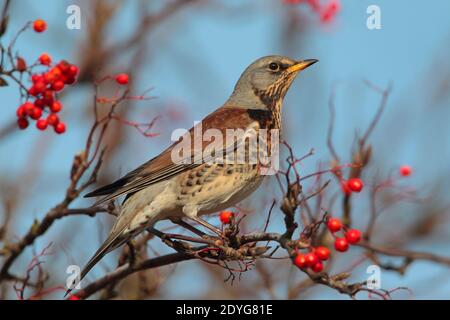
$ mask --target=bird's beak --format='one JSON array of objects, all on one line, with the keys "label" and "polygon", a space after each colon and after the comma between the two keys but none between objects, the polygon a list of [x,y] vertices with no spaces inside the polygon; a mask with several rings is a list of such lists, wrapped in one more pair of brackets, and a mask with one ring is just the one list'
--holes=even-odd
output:
[{"label": "bird's beak", "polygon": [[306,68],[319,61],[316,59],[307,59],[298,62],[295,64],[287,68],[287,72],[290,73],[297,72]]}]

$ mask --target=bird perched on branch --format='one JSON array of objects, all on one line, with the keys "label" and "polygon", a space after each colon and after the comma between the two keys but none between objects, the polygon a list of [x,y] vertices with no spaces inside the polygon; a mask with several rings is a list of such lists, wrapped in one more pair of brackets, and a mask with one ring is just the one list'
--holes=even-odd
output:
[{"label": "bird perched on branch", "polygon": [[[200,157],[202,161],[188,161],[184,158],[174,162],[174,156],[178,153],[182,138],[192,138],[193,145],[188,159],[193,160],[208,148],[209,143],[202,138],[199,144],[195,134],[198,130],[203,136],[210,128],[224,134],[231,129],[248,131],[258,134],[262,129],[271,130],[281,130],[281,110],[283,99],[293,80],[300,71],[318,61],[314,59],[296,61],[287,57],[273,55],[261,58],[252,63],[242,74],[228,100],[218,109],[205,118],[182,137],[180,141],[176,142],[157,156],[116,181],[87,194],[86,197],[103,197],[94,205],[99,205],[115,199],[121,196],[126,196],[119,215],[108,237],[81,272],[81,280],[97,262],[107,253],[125,243],[141,232],[152,227],[158,220],[187,218],[195,221],[210,229],[216,229],[200,218],[202,215],[216,212],[234,205],[249,196],[261,183],[264,177],[261,173],[259,163],[218,161],[219,156],[214,152],[208,160]],[[220,151],[237,153],[239,142],[235,143],[222,142]],[[249,143],[243,142],[245,152],[249,152]]]}]

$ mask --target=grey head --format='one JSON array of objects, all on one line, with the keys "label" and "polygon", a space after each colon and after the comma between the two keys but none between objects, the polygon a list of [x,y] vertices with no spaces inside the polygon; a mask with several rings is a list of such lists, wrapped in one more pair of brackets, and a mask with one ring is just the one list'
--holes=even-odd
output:
[{"label": "grey head", "polygon": [[272,55],[263,57],[255,61],[247,67],[240,77],[236,84],[233,92],[225,104],[225,107],[229,106],[246,108],[247,109],[269,109],[281,102],[295,77],[302,70],[317,62],[317,59],[295,60],[288,57],[276,55]]}]

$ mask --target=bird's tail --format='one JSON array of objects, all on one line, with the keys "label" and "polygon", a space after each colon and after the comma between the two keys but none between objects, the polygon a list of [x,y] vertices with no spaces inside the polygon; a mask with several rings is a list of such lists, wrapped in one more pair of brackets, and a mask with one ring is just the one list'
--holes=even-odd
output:
[{"label": "bird's tail", "polygon": [[[115,234],[111,234],[96,252],[91,258],[82,270],[80,276],[79,280],[80,282],[95,265],[108,253],[114,249],[118,247],[127,241],[129,237],[124,237],[122,231]],[[75,279],[71,286],[66,292],[64,296],[65,297],[74,289],[77,283]]]}]

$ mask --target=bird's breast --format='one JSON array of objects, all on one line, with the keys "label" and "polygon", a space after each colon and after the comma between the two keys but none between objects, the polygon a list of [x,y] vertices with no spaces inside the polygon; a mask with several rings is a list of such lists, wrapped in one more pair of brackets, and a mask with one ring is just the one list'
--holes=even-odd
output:
[{"label": "bird's breast", "polygon": [[245,198],[255,190],[260,184],[263,178],[259,173],[257,164],[204,164],[189,172],[180,175],[177,196],[178,204],[182,206],[189,205],[198,205],[200,214],[205,214],[215,212],[234,205]]}]

